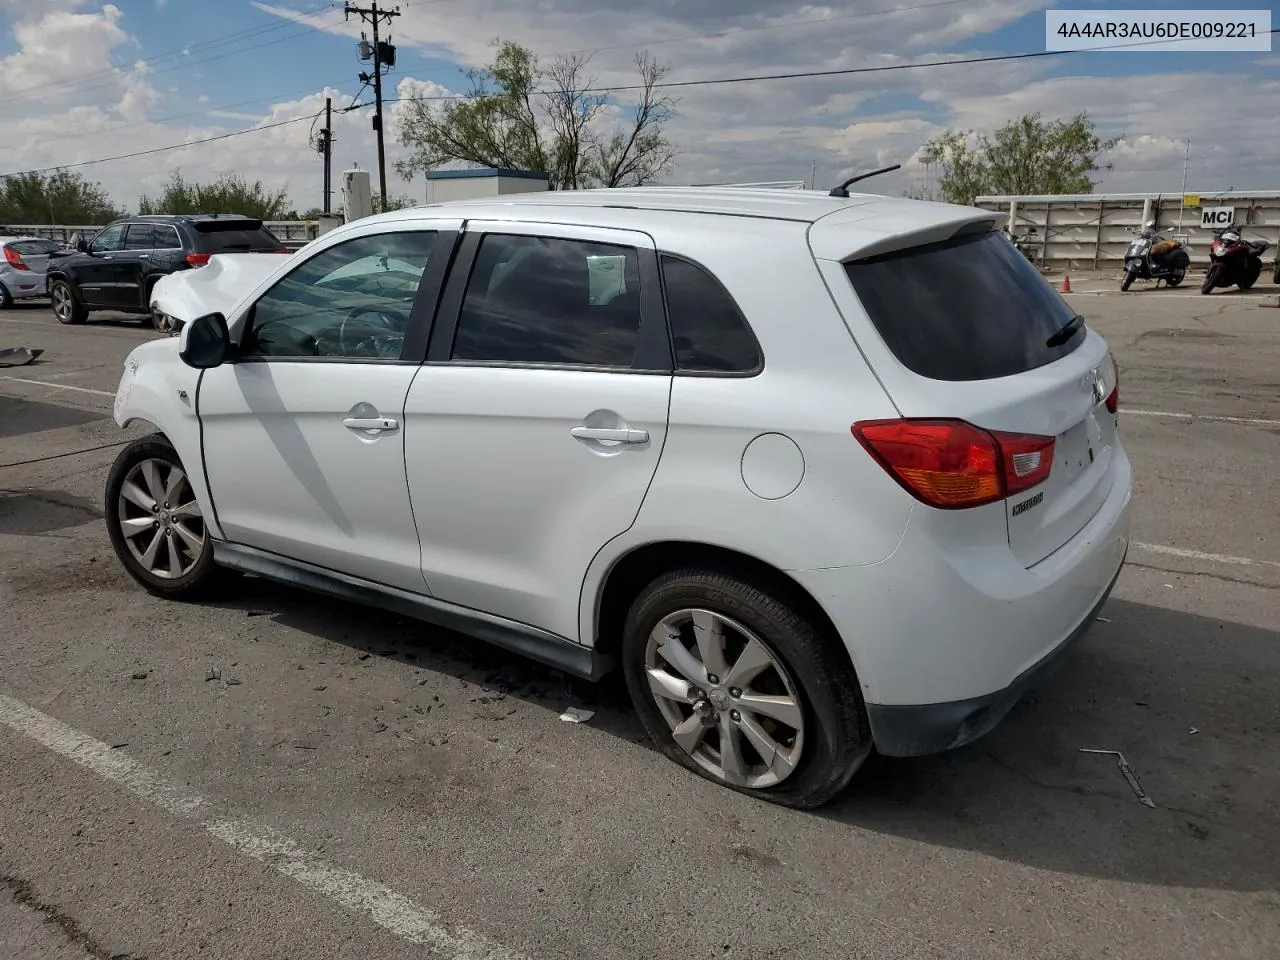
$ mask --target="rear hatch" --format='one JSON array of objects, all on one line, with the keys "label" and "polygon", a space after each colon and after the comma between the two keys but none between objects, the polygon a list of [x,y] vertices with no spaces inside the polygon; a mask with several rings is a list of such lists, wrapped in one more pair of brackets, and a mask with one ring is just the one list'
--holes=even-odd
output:
[{"label": "rear hatch", "polygon": [[197,233],[200,248],[199,252],[211,254],[228,253],[267,253],[283,251],[284,245],[264,225],[262,220],[231,217],[193,221],[191,225]]},{"label": "rear hatch", "polygon": [[[867,352],[888,393],[904,418],[957,418],[996,435],[1015,434],[1013,446],[1043,437],[1043,456],[1053,458],[1047,477],[1005,499],[1005,519],[1010,547],[1017,558],[1028,567],[1048,556],[1078,533],[1102,506],[1114,481],[1117,433],[1118,374],[1105,344],[1001,233],[969,229],[948,239],[845,262],[843,267],[874,330],[859,340],[879,339]],[[1011,456],[1005,443],[1004,476],[1035,462]]]}]

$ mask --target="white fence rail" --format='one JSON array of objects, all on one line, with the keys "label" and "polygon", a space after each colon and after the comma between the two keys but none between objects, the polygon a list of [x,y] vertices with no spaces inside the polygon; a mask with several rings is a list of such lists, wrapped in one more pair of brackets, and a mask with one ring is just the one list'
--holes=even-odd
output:
[{"label": "white fence rail", "polygon": [[1272,245],[1264,257],[1268,264],[1280,249],[1280,192],[1217,192],[1186,196],[1196,205],[1184,205],[1184,195],[1140,194],[1101,194],[1054,196],[979,196],[974,205],[1008,215],[1011,232],[1024,235],[1031,226],[1038,232],[1031,239],[1039,245],[1037,260],[1049,265],[1106,267],[1118,265],[1134,232],[1147,220],[1155,219],[1158,231],[1185,242],[1193,264],[1207,265],[1214,226],[1202,225],[1204,217],[1228,217],[1243,228],[1246,239],[1269,241]]},{"label": "white fence rail", "polygon": [[[41,237],[69,244],[79,236],[89,239],[102,229],[102,225],[34,225],[6,224],[0,229],[10,235],[20,235]],[[320,224],[315,221],[267,221],[264,225],[288,248],[295,249],[316,238],[320,232]]]}]

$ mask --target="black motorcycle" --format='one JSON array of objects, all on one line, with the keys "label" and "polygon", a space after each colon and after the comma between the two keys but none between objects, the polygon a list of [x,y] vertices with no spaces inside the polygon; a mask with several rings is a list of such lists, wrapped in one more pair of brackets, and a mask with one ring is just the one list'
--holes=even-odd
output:
[{"label": "black motorcycle", "polygon": [[1157,233],[1153,222],[1148,222],[1129,245],[1124,255],[1125,263],[1121,291],[1127,291],[1135,279],[1151,279],[1162,280],[1170,287],[1176,287],[1183,281],[1189,268],[1190,258],[1186,250],[1180,242],[1166,239]]},{"label": "black motorcycle", "polygon": [[1036,263],[1036,250],[1039,244],[1038,238],[1036,238],[1037,230],[1034,226],[1028,228],[1027,234],[1013,234],[1006,225],[1004,232],[1017,250],[1031,263]]},{"label": "black motorcycle", "polygon": [[1249,290],[1258,279],[1262,270],[1262,255],[1270,245],[1267,241],[1250,242],[1243,239],[1240,227],[1234,224],[1221,231],[1216,231],[1216,238],[1211,246],[1211,262],[1202,285],[1202,294],[1208,294],[1216,287],[1238,286],[1242,290]]}]

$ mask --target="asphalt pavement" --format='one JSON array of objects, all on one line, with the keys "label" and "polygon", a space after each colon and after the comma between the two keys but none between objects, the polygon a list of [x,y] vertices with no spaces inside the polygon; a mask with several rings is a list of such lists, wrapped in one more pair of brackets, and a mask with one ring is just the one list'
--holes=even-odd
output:
[{"label": "asphalt pavement", "polygon": [[[1276,958],[1280,948],[1280,518],[1280,315],[1275,287],[1248,294],[1138,288],[1122,296],[1111,276],[1072,277],[1072,303],[1109,339],[1121,363],[1121,428],[1136,469],[1134,544],[1113,597],[1067,663],[984,740],[945,755],[913,760],[872,758],[843,797],[816,813],[789,811],[742,797],[685,773],[650,749],[618,683],[587,685],[446,631],[257,581],[213,606],[166,603],[144,594],[118,567],[102,525],[102,483],[124,433],[110,420],[112,397],[128,349],[155,334],[126,318],[61,328],[43,304],[0,311],[0,345],[44,348],[37,364],[0,370],[0,958],[523,958],[538,960],[617,958]],[[1080,749],[1120,750],[1155,807],[1143,804],[1112,758]],[[596,711],[581,725],[558,719],[569,705]]]}]

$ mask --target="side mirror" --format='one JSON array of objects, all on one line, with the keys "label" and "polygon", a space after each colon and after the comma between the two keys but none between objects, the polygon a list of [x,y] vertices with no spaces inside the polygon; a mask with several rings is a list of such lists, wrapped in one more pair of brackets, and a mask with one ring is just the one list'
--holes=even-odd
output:
[{"label": "side mirror", "polygon": [[231,345],[226,318],[220,313],[212,313],[200,317],[185,325],[181,337],[179,354],[183,362],[196,369],[207,369],[216,367],[227,361],[231,355]]},{"label": "side mirror", "polygon": [[75,250],[82,253],[88,253],[90,250],[89,241],[82,237],[78,237],[75,243]]}]

